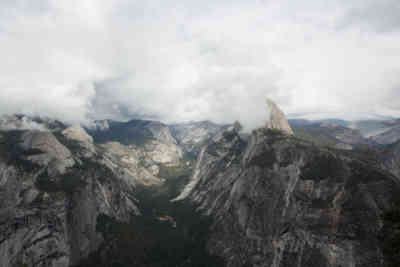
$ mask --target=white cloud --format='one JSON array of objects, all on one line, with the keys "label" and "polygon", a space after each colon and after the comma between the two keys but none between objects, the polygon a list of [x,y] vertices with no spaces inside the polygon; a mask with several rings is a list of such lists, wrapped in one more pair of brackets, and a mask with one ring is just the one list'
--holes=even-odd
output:
[{"label": "white cloud", "polygon": [[[278,102],[286,112],[378,112],[399,114],[400,56],[400,24],[392,12],[386,11],[392,2],[398,8],[397,2],[388,0],[348,1],[267,1],[188,1],[68,0],[12,1],[4,0],[0,5],[0,113],[20,112],[41,114],[75,122],[84,122],[89,118],[147,116],[169,121],[209,119],[221,122],[229,122],[239,118],[248,129],[261,125],[267,117],[263,97],[268,96]],[[371,9],[388,15],[384,23],[376,19]]]}]

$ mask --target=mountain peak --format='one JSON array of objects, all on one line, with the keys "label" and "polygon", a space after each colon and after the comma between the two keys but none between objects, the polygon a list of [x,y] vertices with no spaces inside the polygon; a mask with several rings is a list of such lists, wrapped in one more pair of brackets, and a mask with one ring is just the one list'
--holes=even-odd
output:
[{"label": "mountain peak", "polygon": [[271,100],[271,99],[267,98],[266,101],[268,109],[269,109],[270,115],[269,119],[266,124],[266,128],[279,130],[288,135],[293,135],[293,130],[292,130],[286,117],[282,110],[280,109],[276,103]]}]

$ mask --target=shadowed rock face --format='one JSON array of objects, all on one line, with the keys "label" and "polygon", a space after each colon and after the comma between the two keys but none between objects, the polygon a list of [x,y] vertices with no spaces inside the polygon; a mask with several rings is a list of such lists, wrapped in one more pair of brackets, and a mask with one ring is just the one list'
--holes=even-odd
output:
[{"label": "shadowed rock face", "polygon": [[391,207],[392,203],[399,198],[400,183],[391,174],[351,156],[349,151],[345,155],[338,151],[321,149],[290,136],[266,129],[260,129],[253,132],[247,144],[243,142],[233,129],[215,138],[202,150],[191,182],[178,199],[190,200],[198,205],[205,213],[213,216],[215,221],[209,247],[210,251],[224,257],[230,267],[248,266],[279,267],[297,266],[301,267],[318,266],[336,267],[373,266],[384,266],[384,260],[379,248],[378,233],[382,225],[381,215]]},{"label": "shadowed rock face", "polygon": [[381,157],[382,159],[382,167],[385,168],[390,171],[393,175],[397,176],[400,181],[400,142],[397,142],[389,147],[383,154]]},{"label": "shadowed rock face", "polygon": [[103,236],[96,231],[97,218],[101,213],[121,221],[125,221],[138,212],[137,208],[130,198],[127,185],[113,173],[111,169],[102,163],[102,157],[98,155],[87,159],[87,148],[79,137],[86,136],[83,132],[79,130],[80,136],[66,132],[67,137],[60,133],[56,133],[37,131],[9,131],[1,132],[0,147],[0,267],[38,266],[65,267],[74,265],[97,249],[103,240]]}]

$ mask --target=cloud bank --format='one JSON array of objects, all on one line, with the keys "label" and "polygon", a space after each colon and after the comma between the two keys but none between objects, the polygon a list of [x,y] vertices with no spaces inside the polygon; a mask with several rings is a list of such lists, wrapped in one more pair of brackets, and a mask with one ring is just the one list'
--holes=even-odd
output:
[{"label": "cloud bank", "polygon": [[86,122],[93,119],[145,117],[168,121],[181,121],[209,119],[218,122],[230,122],[238,118],[248,129],[262,125],[266,118],[265,97],[273,98],[287,113],[350,112],[370,112],[396,116],[400,116],[400,5],[397,0],[307,1],[272,0],[258,1],[207,1],[65,0],[2,0],[0,7],[0,113],[23,113],[49,116],[72,122]]}]

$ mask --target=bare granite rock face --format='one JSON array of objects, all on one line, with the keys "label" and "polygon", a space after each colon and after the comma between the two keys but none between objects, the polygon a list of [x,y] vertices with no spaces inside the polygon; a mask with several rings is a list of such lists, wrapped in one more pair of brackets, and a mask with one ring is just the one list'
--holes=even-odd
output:
[{"label": "bare granite rock face", "polygon": [[133,120],[126,122],[106,121],[106,127],[104,122],[97,122],[96,127],[90,130],[90,132],[94,137],[95,143],[99,143],[103,144],[109,142],[117,142],[122,145],[134,147],[133,145],[147,153],[147,156],[151,158],[151,160],[159,164],[164,164],[170,166],[175,166],[179,164],[183,156],[183,150],[177,143],[176,139],[172,135],[168,126],[160,122],[155,121],[137,120]]},{"label": "bare granite rock face", "polygon": [[60,174],[64,174],[66,171],[66,169],[72,167],[75,163],[73,159],[70,151],[63,145],[59,142],[51,132],[35,131],[26,131],[22,136],[19,145],[27,154],[25,158],[33,163],[37,164],[43,167],[48,166],[48,172],[53,175]]},{"label": "bare granite rock face", "polygon": [[149,141],[149,142],[145,144],[144,149],[146,153],[154,162],[164,164],[168,166],[177,166],[180,162],[183,156],[183,152],[181,148],[179,146],[170,143],[168,144],[157,141]]},{"label": "bare granite rock face", "polygon": [[293,130],[292,130],[286,117],[282,110],[271,100],[267,98],[266,100],[269,111],[270,117],[266,124],[266,128],[271,129],[273,129],[281,131],[286,134],[291,135],[293,135]]},{"label": "bare granite rock face", "polygon": [[62,133],[67,139],[72,140],[78,142],[80,146],[84,147],[84,154],[82,154],[86,157],[91,157],[97,152],[93,143],[93,139],[82,127],[78,125],[74,125],[74,126],[69,127],[63,131],[62,132]]},{"label": "bare granite rock face", "polygon": [[126,146],[116,142],[109,142],[102,145],[105,160],[104,163],[117,172],[119,176],[123,178],[133,189],[138,185],[148,186],[161,185],[164,181],[163,177],[158,177],[159,173],[159,166],[141,149],[133,145]]},{"label": "bare granite rock face", "polygon": [[209,121],[203,121],[199,122],[191,122],[171,125],[170,127],[173,135],[178,141],[180,146],[183,147],[184,151],[196,155],[200,152],[201,148],[205,145],[207,141],[214,137],[217,133],[221,132],[226,126],[213,123]]},{"label": "bare granite rock face", "polygon": [[230,129],[212,140],[201,152],[191,181],[176,200],[190,201],[198,205],[199,209],[215,218],[209,245],[209,251],[225,258],[229,267],[253,266],[258,267],[308,267],[312,266],[325,267],[339,267],[384,266],[385,262],[381,252],[378,240],[378,234],[382,225],[382,216],[399,198],[400,183],[396,178],[386,171],[347,153],[320,148],[291,136],[267,129],[255,130],[246,144],[234,129]]},{"label": "bare granite rock face", "polygon": [[177,144],[176,140],[172,135],[169,129],[165,124],[155,121],[150,121],[146,126],[147,130],[148,128],[152,134],[153,138],[165,144]]},{"label": "bare granite rock face", "polygon": [[62,132],[63,135],[72,140],[75,140],[80,142],[84,144],[91,144],[93,143],[93,139],[82,127],[78,125],[74,125],[74,126],[69,127]]},{"label": "bare granite rock face", "polygon": [[163,185],[166,179],[160,173],[160,167],[175,167],[181,165],[183,160],[183,150],[177,143],[176,139],[172,135],[170,130],[165,124],[154,121],[133,120],[128,122],[108,122],[107,127],[98,127],[94,130],[95,142],[100,143],[101,152],[105,157],[104,163],[111,168],[130,185],[132,189],[139,185],[147,187]]},{"label": "bare granite rock face", "polygon": [[139,213],[138,209],[126,183],[104,164],[101,156],[89,158],[83,156],[83,152],[88,148],[81,146],[82,142],[74,142],[60,133],[55,133],[39,131],[13,131],[1,131],[0,148],[0,266],[7,267],[36,266],[41,267],[64,267],[73,266],[97,249],[103,241],[103,235],[96,230],[99,215],[103,214],[120,221],[127,221],[134,215]]},{"label": "bare granite rock face", "polygon": [[[382,224],[382,215],[400,200],[400,150],[397,143],[383,152],[379,161],[371,162],[356,152],[319,147],[294,137],[283,113],[274,103],[270,102],[271,118],[266,128],[257,129],[244,139],[234,126],[214,126],[208,123],[195,123],[171,129],[159,122],[135,120],[126,123],[106,121],[93,130],[94,139],[80,126],[67,127],[58,123],[45,121],[45,130],[26,128],[28,121],[18,122],[19,117],[11,118],[12,128],[0,128],[0,267],[34,266],[43,267],[67,267],[77,265],[92,253],[114,245],[104,242],[108,227],[101,218],[106,217],[117,222],[127,222],[141,214],[135,197],[137,186],[141,186],[165,190],[167,176],[179,177],[171,184],[186,183],[184,189],[174,201],[185,201],[195,204],[202,212],[211,216],[213,220],[208,246],[209,252],[224,257],[228,267],[311,267],[359,267],[363,266],[384,267],[385,263],[378,240]],[[198,159],[189,183],[176,171],[184,165],[191,171],[192,167],[183,163],[183,152],[194,152]],[[148,199],[147,208],[154,209],[150,204],[154,199]]]}]

